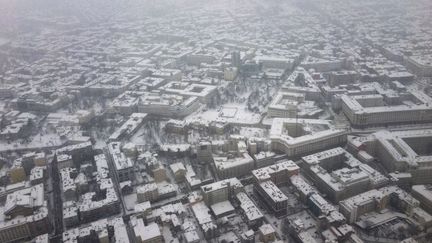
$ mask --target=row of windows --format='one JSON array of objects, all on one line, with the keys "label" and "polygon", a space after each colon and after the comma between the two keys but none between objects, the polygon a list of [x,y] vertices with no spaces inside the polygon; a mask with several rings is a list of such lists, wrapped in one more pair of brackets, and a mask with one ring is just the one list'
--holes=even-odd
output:
[{"label": "row of windows", "polygon": [[30,233],[28,228],[26,224],[24,225],[22,225],[6,229],[0,232],[0,238],[1,242],[6,242],[14,240],[26,238],[30,236]]}]

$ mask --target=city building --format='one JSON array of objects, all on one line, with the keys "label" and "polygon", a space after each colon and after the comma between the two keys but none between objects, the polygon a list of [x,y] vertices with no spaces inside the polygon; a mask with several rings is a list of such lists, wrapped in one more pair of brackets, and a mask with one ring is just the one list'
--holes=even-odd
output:
[{"label": "city building", "polygon": [[432,214],[432,191],[430,185],[413,185],[412,188],[411,192],[412,196],[418,200],[419,200],[421,207],[426,210],[429,214]]},{"label": "city building", "polygon": [[410,217],[412,217],[415,212],[414,209],[418,208],[420,204],[419,201],[414,198],[406,192],[399,188],[395,186],[391,186],[378,189],[374,189],[357,195],[347,199],[339,202],[340,211],[346,218],[349,223],[353,223],[357,221],[360,216],[364,214],[369,212],[382,210],[390,206],[402,211],[404,213]]},{"label": "city building", "polygon": [[192,83],[184,82],[172,81],[163,86],[158,89],[166,94],[175,94],[180,95],[184,97],[197,97],[201,103],[206,104],[211,100],[217,91],[217,87],[213,85],[201,84]]},{"label": "city building", "polygon": [[432,140],[432,130],[428,129],[423,129],[421,130],[391,131],[382,130],[374,133],[368,136],[354,136],[349,138],[348,146],[357,153],[363,151],[378,159],[381,164],[390,172],[397,174],[407,173],[408,178],[406,178],[410,184],[425,184],[432,183],[432,178],[429,176],[432,172],[431,166],[432,161],[432,157],[429,150],[429,145]]},{"label": "city building", "polygon": [[218,176],[223,179],[228,178],[237,177],[241,177],[250,173],[255,167],[254,159],[246,152],[240,153],[240,158],[232,155],[228,155],[227,157],[221,156],[213,156],[213,162],[215,166]]},{"label": "city building", "polygon": [[404,58],[404,64],[417,75],[422,76],[432,76],[432,61],[430,57],[428,56],[418,55],[415,55]]},{"label": "city building", "polygon": [[147,114],[143,113],[133,113],[125,123],[113,133],[110,135],[109,140],[112,141],[118,141],[122,139],[127,139],[134,135],[137,130],[142,126],[147,116]]},{"label": "city building", "polygon": [[182,118],[192,113],[198,109],[202,105],[199,101],[198,97],[194,96],[187,97],[179,95],[173,94],[166,94],[158,92],[150,92],[143,95],[139,97],[139,101],[137,107],[139,112],[143,113],[147,113],[153,115],[176,118]]},{"label": "city building", "polygon": [[218,229],[216,223],[212,218],[210,214],[209,215],[210,210],[203,201],[195,204],[191,206],[194,215],[206,239],[210,239],[213,238],[219,234]]},{"label": "city building", "polygon": [[314,181],[320,191],[326,195],[331,201],[336,202],[368,190],[384,186],[388,183],[388,179],[380,173],[366,164],[364,164],[358,160],[352,155],[342,148],[338,147],[333,149],[327,150],[303,157],[304,167]]},{"label": "city building", "polygon": [[259,182],[258,184],[254,185],[254,189],[257,193],[262,199],[265,203],[272,211],[276,216],[281,216],[285,214],[286,214],[288,203],[288,197],[270,180],[266,180],[268,181]]},{"label": "city building", "polygon": [[291,176],[299,174],[300,167],[291,160],[285,160],[278,163],[254,170],[253,169],[252,173],[255,183],[258,183],[270,180],[276,185],[287,184],[289,181]]},{"label": "city building", "polygon": [[164,242],[163,237],[159,228],[158,224],[154,223],[154,222],[147,225],[148,226],[144,225],[143,219],[136,218],[131,222],[131,226],[132,224],[135,235],[135,241],[141,243],[160,243]]},{"label": "city building", "polygon": [[127,157],[126,156],[121,150],[121,143],[119,142],[113,142],[108,144],[108,149],[115,167],[119,182],[121,182],[129,180],[133,180],[134,176],[134,163],[131,158]]},{"label": "city building", "polygon": [[342,110],[353,126],[364,127],[369,126],[403,123],[423,123],[432,121],[432,98],[421,92],[416,91],[402,92],[399,93],[392,90],[388,90],[378,89],[380,94],[360,95],[355,95],[351,96],[345,95],[341,95],[342,105]]},{"label": "city building", "polygon": [[176,163],[170,164],[170,168],[174,175],[177,182],[185,181],[186,169],[182,162],[178,162]]},{"label": "city building", "polygon": [[309,101],[305,100],[305,93],[282,92],[278,92],[269,105],[267,113],[268,117],[293,118],[313,118],[317,116],[324,111],[315,105],[315,101]]},{"label": "city building", "polygon": [[70,156],[71,157],[63,156],[65,157],[61,158],[65,160],[60,163],[64,165],[59,165],[60,167],[65,166],[70,164],[70,158],[71,158],[74,165],[74,166],[79,165],[82,161],[91,160],[93,159],[94,153],[93,146],[91,142],[83,142],[81,143],[75,144],[62,147],[56,150],[56,154],[58,158],[62,154]]},{"label": "city building", "polygon": [[304,222],[300,219],[296,219],[294,220],[290,220],[288,221],[289,223],[288,227],[290,235],[298,242],[302,243],[306,243],[307,242],[312,243],[317,242],[305,228],[305,226]]},{"label": "city building", "polygon": [[126,243],[130,242],[126,225],[122,218],[123,217],[113,217],[108,219],[106,218],[95,221],[85,225],[67,230],[63,232],[62,237],[62,242],[68,243],[85,242],[107,242],[114,241],[120,243]]},{"label": "city building", "polygon": [[204,202],[208,205],[212,205],[221,202],[226,201],[235,196],[239,192],[244,191],[243,186],[240,181],[236,178],[230,178],[232,179],[227,179],[212,183],[207,185],[201,186],[201,191],[203,198]]},{"label": "city building", "polygon": [[246,193],[242,192],[241,192],[237,194],[236,193],[236,198],[239,204],[243,214],[246,217],[248,225],[253,227],[254,226],[259,226],[263,223],[264,216],[260,210],[255,204],[249,197]]},{"label": "city building", "polygon": [[153,202],[174,196],[177,194],[177,190],[175,186],[172,184],[164,184],[148,183],[143,185],[136,187],[137,199],[138,203],[141,203],[146,201]]},{"label": "city building", "polygon": [[44,188],[42,183],[34,186],[22,189],[8,194],[5,203],[1,208],[0,235],[0,242],[8,242],[21,241],[41,235],[50,232],[51,228],[48,209],[47,206],[47,202],[44,198]]},{"label": "city building", "polygon": [[290,157],[294,157],[321,150],[344,143],[346,140],[346,131],[343,129],[339,129],[335,127],[330,122],[325,120],[305,119],[281,118],[274,118],[271,127],[270,134],[272,150],[285,153]]},{"label": "city building", "polygon": [[276,232],[272,225],[270,224],[264,224],[259,228],[260,238],[264,243],[272,242],[276,240]]}]

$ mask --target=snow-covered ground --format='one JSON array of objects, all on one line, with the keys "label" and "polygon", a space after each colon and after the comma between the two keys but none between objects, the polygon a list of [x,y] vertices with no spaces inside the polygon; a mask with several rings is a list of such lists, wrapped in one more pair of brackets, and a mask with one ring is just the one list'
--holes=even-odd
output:
[{"label": "snow-covered ground", "polygon": [[190,122],[198,121],[203,122],[208,124],[211,122],[218,122],[234,124],[239,125],[256,125],[260,123],[261,117],[260,115],[252,112],[248,111],[246,106],[243,104],[237,104],[231,103],[221,106],[220,108],[208,110],[201,113],[196,113],[189,116],[185,118],[185,121]]}]

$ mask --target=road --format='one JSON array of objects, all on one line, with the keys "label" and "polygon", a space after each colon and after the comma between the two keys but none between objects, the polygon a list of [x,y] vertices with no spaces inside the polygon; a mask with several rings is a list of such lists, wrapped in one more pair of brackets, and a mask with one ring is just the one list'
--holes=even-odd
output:
[{"label": "road", "polygon": [[114,164],[113,159],[111,155],[108,151],[106,147],[103,150],[109,166],[111,178],[112,178],[114,185],[114,187],[119,198],[121,206],[122,214],[122,215],[126,215],[126,207],[124,204],[123,198],[120,189],[120,185],[117,172]]},{"label": "road", "polygon": [[[105,157],[106,157],[110,172],[110,178],[112,178],[116,192],[120,201],[121,209],[121,215],[123,215],[123,219],[126,225],[127,223],[128,225],[129,219],[126,208],[120,189],[119,180],[117,172],[114,164],[113,159],[106,146],[103,150]],[[126,227],[128,235],[129,238],[131,243],[135,243],[135,235],[133,231],[130,227]]]},{"label": "road", "polygon": [[56,156],[52,161],[52,162],[48,164],[49,178],[51,178],[52,186],[52,204],[49,209],[50,209],[52,216],[53,214],[53,219],[54,235],[50,237],[50,242],[61,242],[63,230],[63,215],[62,208],[63,202],[61,197],[60,178],[58,169],[57,165],[57,161]]}]

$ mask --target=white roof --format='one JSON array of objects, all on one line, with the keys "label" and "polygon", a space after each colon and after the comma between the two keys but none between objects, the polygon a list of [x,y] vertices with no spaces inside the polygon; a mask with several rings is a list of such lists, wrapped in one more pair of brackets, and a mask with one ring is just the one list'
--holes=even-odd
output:
[{"label": "white roof", "polygon": [[144,226],[144,224],[142,220],[137,221],[139,222],[134,228],[135,234],[139,235],[142,241],[153,239],[153,238],[161,236],[161,233],[158,225],[157,224],[153,222],[146,226]]}]

